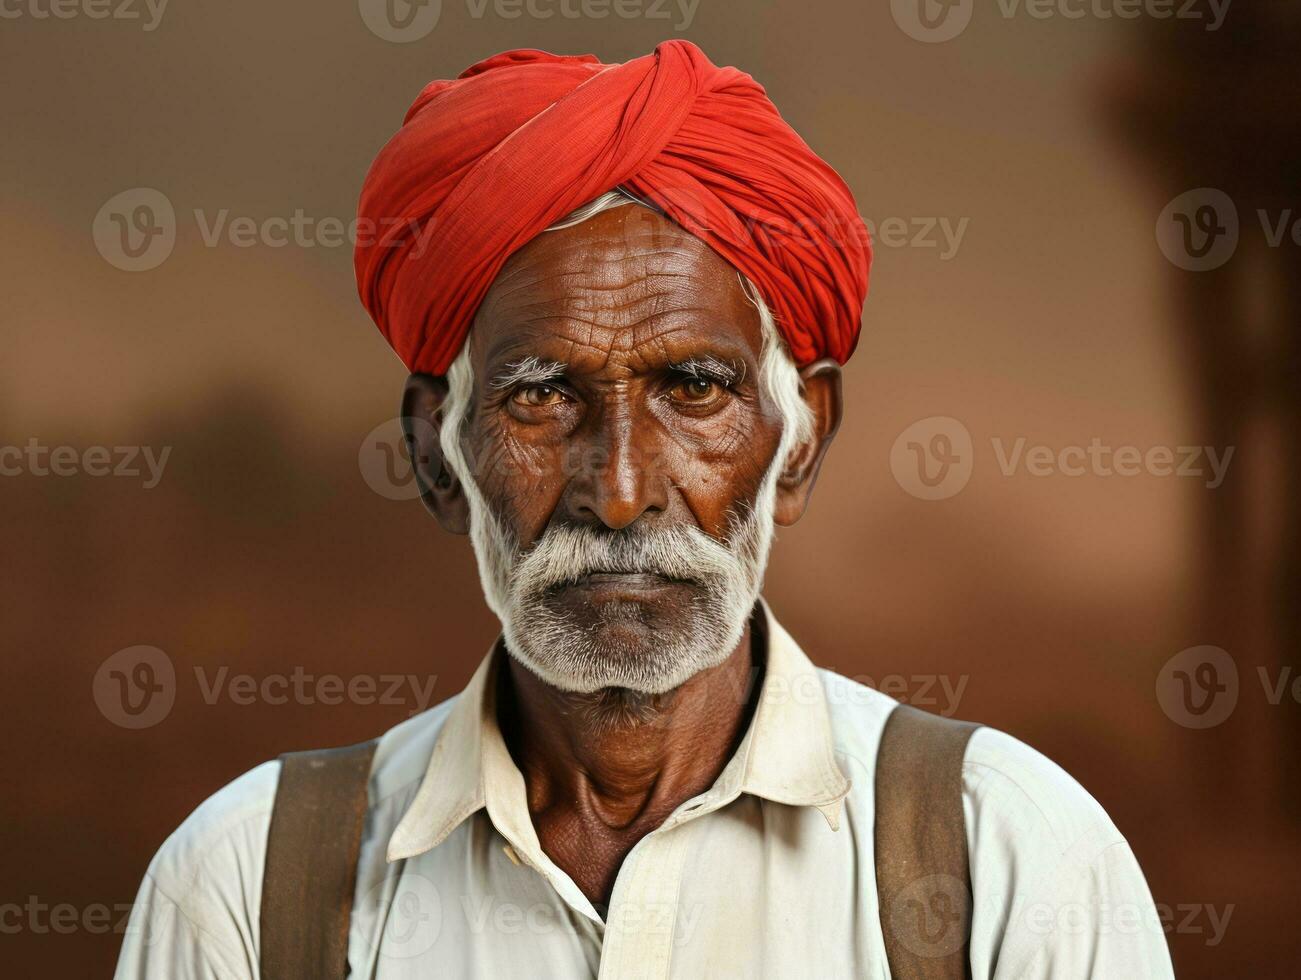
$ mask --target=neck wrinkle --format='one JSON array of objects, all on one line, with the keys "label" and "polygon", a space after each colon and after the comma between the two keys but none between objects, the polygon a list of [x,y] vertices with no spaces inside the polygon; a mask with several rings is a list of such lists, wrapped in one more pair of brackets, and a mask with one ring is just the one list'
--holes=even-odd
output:
[{"label": "neck wrinkle", "polygon": [[763,663],[762,645],[751,642],[755,632],[748,626],[733,653],[722,664],[696,675],[674,691],[654,697],[654,712],[648,719],[615,726],[598,721],[573,695],[548,685],[511,656],[501,679],[499,722],[510,752],[526,783],[528,807],[534,817],[553,808],[573,809],[611,829],[624,829],[644,818],[664,819],[683,802],[710,789],[731,758],[751,721],[755,693],[759,690],[756,666]]}]

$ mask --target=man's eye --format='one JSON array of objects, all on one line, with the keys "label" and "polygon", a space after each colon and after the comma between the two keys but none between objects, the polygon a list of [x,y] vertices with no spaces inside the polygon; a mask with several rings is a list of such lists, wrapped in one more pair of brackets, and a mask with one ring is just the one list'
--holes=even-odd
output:
[{"label": "man's eye", "polygon": [[673,396],[681,400],[689,402],[702,402],[710,400],[720,393],[722,388],[718,383],[706,378],[687,378],[677,384],[672,391]]},{"label": "man's eye", "polygon": [[564,394],[557,388],[549,385],[539,384],[524,386],[517,390],[512,397],[512,400],[519,404],[531,407],[540,407],[557,404],[564,400]]}]

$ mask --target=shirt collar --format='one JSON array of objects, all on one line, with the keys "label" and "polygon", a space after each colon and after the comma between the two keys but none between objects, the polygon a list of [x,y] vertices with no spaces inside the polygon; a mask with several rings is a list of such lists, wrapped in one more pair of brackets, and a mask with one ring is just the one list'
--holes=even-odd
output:
[{"label": "shirt collar", "polygon": [[[818,671],[775,618],[765,601],[759,600],[767,632],[767,656],[762,687],[748,731],[712,788],[670,815],[662,830],[723,807],[744,792],[782,804],[817,808],[834,831],[838,829],[842,804],[850,785],[836,761],[828,707]],[[416,856],[440,844],[459,824],[484,807],[494,825],[522,861],[542,871],[551,864],[542,853],[527,807],[525,783],[504,742],[496,718],[497,671],[506,652],[499,638],[454,704],[437,739],[420,786],[389,841],[387,855],[389,862]]]}]

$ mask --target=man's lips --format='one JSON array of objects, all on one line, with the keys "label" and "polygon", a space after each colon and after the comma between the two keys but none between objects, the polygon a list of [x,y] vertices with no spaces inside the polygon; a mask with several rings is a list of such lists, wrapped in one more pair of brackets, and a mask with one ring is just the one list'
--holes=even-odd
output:
[{"label": "man's lips", "polygon": [[647,572],[597,572],[588,574],[562,584],[557,588],[564,589],[579,589],[607,591],[646,592],[670,588],[694,585],[695,583]]}]

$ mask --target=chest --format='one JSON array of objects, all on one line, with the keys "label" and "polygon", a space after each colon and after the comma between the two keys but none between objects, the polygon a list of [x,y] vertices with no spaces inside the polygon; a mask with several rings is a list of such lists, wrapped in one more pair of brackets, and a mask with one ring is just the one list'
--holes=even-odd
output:
[{"label": "chest", "polygon": [[865,839],[845,825],[833,832],[818,812],[744,797],[723,809],[662,832],[646,833],[619,857],[607,907],[599,911],[580,885],[583,867],[607,867],[583,858],[579,842],[565,837],[578,878],[544,853],[526,861],[480,812],[433,850],[392,867],[354,912],[350,951],[358,975],[383,980],[436,976],[509,976],[645,977],[752,976],[885,977],[884,958],[869,853],[860,853]]},{"label": "chest", "polygon": [[570,878],[597,910],[603,913],[609,908],[620,870],[626,858],[641,841],[663,824],[671,811],[645,813],[625,827],[611,827],[601,821],[570,810],[554,810],[536,816],[534,822],[540,846],[545,855]]}]

